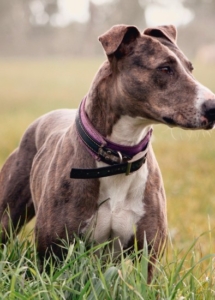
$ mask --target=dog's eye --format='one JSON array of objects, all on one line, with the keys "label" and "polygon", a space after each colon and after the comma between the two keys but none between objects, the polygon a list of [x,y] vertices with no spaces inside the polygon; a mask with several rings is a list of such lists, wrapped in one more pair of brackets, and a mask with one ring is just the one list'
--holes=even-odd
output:
[{"label": "dog's eye", "polygon": [[163,67],[159,67],[158,70],[165,74],[173,75],[171,74],[173,74],[173,70],[168,66],[161,66]]}]

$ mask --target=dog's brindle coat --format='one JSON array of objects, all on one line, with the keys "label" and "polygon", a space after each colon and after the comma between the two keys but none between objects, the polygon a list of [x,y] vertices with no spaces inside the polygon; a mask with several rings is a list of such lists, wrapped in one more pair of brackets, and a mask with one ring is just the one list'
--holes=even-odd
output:
[{"label": "dog's brindle coat", "polygon": [[[153,258],[157,256],[161,247],[165,242],[167,230],[165,195],[162,179],[151,145],[149,145],[146,163],[137,171],[127,176],[123,174],[97,179],[69,179],[71,167],[82,168],[94,168],[106,165],[94,159],[80,141],[74,123],[76,110],[58,110],[45,115],[34,122],[26,131],[18,148],[10,156],[0,172],[0,212],[2,228],[2,242],[5,242],[8,230],[8,213],[17,232],[25,221],[31,219],[36,213],[36,225],[35,232],[38,251],[41,257],[51,248],[57,253],[58,238],[66,238],[66,231],[72,241],[74,234],[86,234],[91,226],[93,230],[91,238],[99,243],[117,237],[119,242],[114,242],[115,250],[126,249],[133,246],[135,230],[138,246],[142,248],[145,234],[149,246],[153,247]],[[135,26],[118,25],[112,28],[99,38],[107,55],[108,60],[102,65],[93,82],[86,99],[86,114],[95,128],[105,137],[116,143],[124,145],[135,145],[141,141],[155,122],[190,129],[212,129],[215,119],[215,95],[197,82],[192,75],[192,65],[176,45],[176,30],[172,25],[146,29],[142,35]],[[152,266],[149,265],[149,278],[152,273]]]}]

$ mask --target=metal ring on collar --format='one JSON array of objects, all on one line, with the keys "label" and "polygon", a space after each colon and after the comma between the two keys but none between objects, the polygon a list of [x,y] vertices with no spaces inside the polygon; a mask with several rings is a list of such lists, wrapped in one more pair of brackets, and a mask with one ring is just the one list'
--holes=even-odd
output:
[{"label": "metal ring on collar", "polygon": [[117,151],[117,153],[119,156],[119,163],[121,164],[123,162],[123,158],[121,152],[119,151]]}]

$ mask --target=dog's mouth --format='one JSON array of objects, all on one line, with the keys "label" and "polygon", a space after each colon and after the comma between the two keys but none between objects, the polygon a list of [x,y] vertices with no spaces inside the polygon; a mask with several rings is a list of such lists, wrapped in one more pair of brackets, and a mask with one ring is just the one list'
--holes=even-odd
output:
[{"label": "dog's mouth", "polygon": [[199,125],[198,127],[195,125],[189,122],[185,117],[180,114],[178,117],[174,116],[176,117],[168,116],[164,116],[162,119],[163,122],[170,127],[179,127],[183,129],[199,129]]},{"label": "dog's mouth", "polygon": [[185,122],[181,122],[181,120],[177,121],[175,121],[175,119],[171,117],[163,117],[162,119],[166,125],[170,126],[171,127],[179,127],[183,129],[188,129],[197,130],[201,129],[205,130],[209,130],[215,127],[215,120],[210,121],[204,117],[200,118],[200,122],[196,123],[198,122],[190,123],[185,119],[184,118]]},{"label": "dog's mouth", "polygon": [[215,126],[215,121],[211,122],[210,122],[202,129],[208,130],[213,129]]},{"label": "dog's mouth", "polygon": [[167,117],[163,117],[163,121],[170,126],[177,126],[177,125],[173,119],[174,118]]}]

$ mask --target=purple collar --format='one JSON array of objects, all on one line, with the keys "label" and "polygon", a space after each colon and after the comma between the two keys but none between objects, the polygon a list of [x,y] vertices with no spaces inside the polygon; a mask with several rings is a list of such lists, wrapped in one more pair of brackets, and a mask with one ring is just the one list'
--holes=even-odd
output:
[{"label": "purple collar", "polygon": [[120,163],[127,162],[133,158],[137,154],[145,150],[149,143],[152,133],[152,129],[150,130],[141,142],[136,145],[132,146],[127,146],[114,143],[109,140],[101,135],[93,126],[90,121],[85,111],[85,106],[86,98],[84,98],[80,105],[78,113],[76,117],[76,126],[78,134],[81,140],[84,144],[89,152],[96,158],[94,159],[100,160],[110,165],[118,164]]}]

